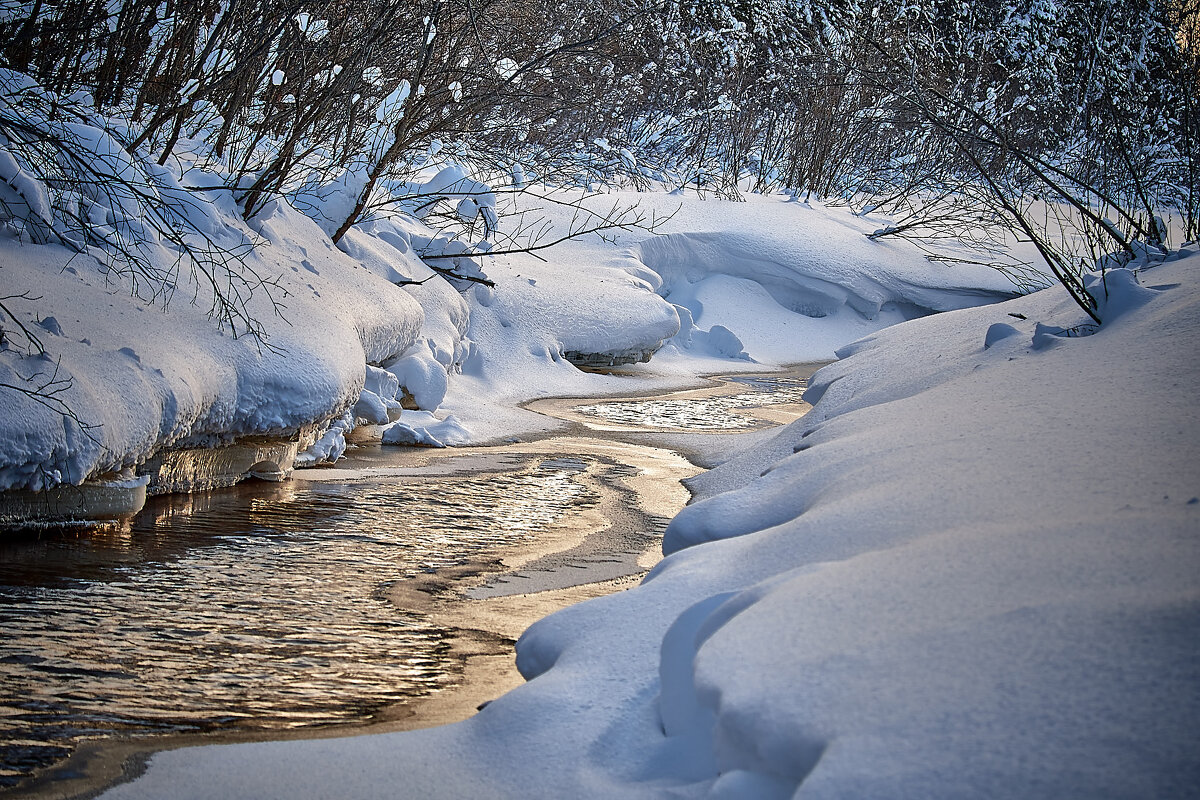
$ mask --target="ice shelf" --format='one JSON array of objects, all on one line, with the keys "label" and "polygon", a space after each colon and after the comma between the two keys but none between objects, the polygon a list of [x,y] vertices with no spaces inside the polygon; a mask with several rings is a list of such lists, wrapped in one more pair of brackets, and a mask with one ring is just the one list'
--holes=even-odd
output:
[{"label": "ice shelf", "polygon": [[0,529],[10,528],[93,524],[97,522],[122,520],[137,513],[145,503],[150,475],[130,475],[106,479],[89,480],[79,485],[64,485],[45,491],[14,490],[0,493]]}]

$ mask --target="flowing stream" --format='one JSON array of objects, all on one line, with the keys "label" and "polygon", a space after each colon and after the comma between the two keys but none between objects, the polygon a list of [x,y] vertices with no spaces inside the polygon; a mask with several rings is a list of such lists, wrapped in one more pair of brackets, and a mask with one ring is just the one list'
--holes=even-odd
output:
[{"label": "flowing stream", "polygon": [[[574,423],[572,431],[535,442],[450,452],[364,446],[334,469],[305,471],[283,484],[247,483],[222,491],[155,498],[123,529],[0,538],[0,794],[67,758],[84,741],[148,736],[276,732],[369,722],[380,712],[454,684],[463,669],[450,630],[418,604],[397,602],[396,587],[458,570],[475,578],[457,589],[462,601],[566,587],[641,573],[666,521],[687,499],[678,481],[697,470],[671,451],[638,443],[616,431],[733,431],[765,426],[773,407],[798,417],[804,376],[737,377],[716,388],[659,397],[601,401],[556,401],[549,412]],[[499,559],[517,551],[530,553],[521,569],[507,569]]]}]

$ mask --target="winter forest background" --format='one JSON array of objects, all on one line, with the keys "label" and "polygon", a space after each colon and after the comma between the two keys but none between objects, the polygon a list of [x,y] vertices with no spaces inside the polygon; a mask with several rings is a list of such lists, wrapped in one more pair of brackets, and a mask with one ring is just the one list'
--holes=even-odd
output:
[{"label": "winter forest background", "polygon": [[[247,218],[280,193],[317,218],[336,242],[355,222],[390,209],[405,210],[446,231],[421,254],[447,274],[487,281],[469,255],[548,245],[536,220],[498,218],[496,196],[530,185],[691,187],[725,197],[779,190],[885,213],[897,221],[875,235],[908,237],[933,248],[943,238],[993,236],[999,225],[1034,240],[1050,272],[1094,318],[1098,315],[1078,276],[1101,255],[1164,247],[1169,233],[1193,241],[1200,226],[1196,110],[1200,21],[1195,0],[1110,0],[1007,2],[952,0],[784,0],[728,2],[598,0],[335,0],[165,0],[6,1],[0,7],[4,70],[0,77],[0,199],[7,225],[21,236],[98,253],[144,297],[169,299],[174,278],[142,251],[146,239],[169,241],[181,268],[192,270],[213,287],[213,317],[236,333],[261,329],[244,304],[250,294],[273,288],[238,257],[244,242],[220,242],[188,213],[189,192],[231,187]],[[609,216],[584,216],[572,232],[654,224],[634,209],[615,207]],[[411,178],[443,159],[474,167],[474,175],[450,171],[438,193]],[[37,338],[11,312],[20,297],[4,297],[0,309],[9,337],[37,350]],[[1022,289],[1041,286],[1046,268],[998,263]],[[185,180],[171,188],[165,166],[174,159]]]}]

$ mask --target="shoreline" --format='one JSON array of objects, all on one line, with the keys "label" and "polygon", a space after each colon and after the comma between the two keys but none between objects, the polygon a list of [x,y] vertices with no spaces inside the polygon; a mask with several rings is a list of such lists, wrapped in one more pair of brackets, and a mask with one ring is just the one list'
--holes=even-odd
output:
[{"label": "shoreline", "polygon": [[[638,584],[643,574],[661,557],[658,537],[648,537],[634,573],[615,578],[587,580],[574,586],[475,599],[465,595],[471,588],[515,571],[528,562],[565,553],[612,528],[610,521],[594,509],[583,511],[587,528],[579,534],[577,524],[557,525],[536,540],[489,553],[485,559],[446,568],[399,583],[387,591],[390,601],[412,612],[423,614],[446,631],[453,666],[446,686],[431,693],[379,709],[361,722],[287,730],[265,729],[126,738],[114,737],[81,743],[69,757],[20,786],[0,793],[5,800],[87,800],[138,776],[155,753],[187,747],[278,740],[333,738],[413,730],[452,723],[471,717],[480,706],[524,682],[515,665],[515,640],[532,623],[564,607]],[[646,486],[631,490],[647,501],[647,514],[668,511],[663,502],[682,507],[688,497],[680,473],[673,483],[675,498],[657,496]],[[505,446],[502,451],[535,454],[561,449],[578,453],[583,442],[572,437],[555,437],[551,440]],[[690,475],[702,471],[681,457],[656,448],[628,445],[646,454],[657,452]],[[428,464],[465,454],[448,450],[417,453]],[[623,445],[596,440],[594,451]],[[658,478],[628,476],[627,480],[651,483]]]}]

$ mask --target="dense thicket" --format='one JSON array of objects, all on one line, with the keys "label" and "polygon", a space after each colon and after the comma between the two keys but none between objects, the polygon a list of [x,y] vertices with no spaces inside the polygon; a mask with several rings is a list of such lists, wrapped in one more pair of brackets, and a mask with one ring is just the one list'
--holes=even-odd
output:
[{"label": "dense thicket", "polygon": [[880,234],[933,238],[999,222],[1036,241],[1052,270],[1078,294],[1078,256],[1164,245],[1164,215],[1174,215],[1187,239],[1199,234],[1197,0],[447,0],[34,0],[0,5],[2,65],[31,76],[64,107],[75,103],[104,116],[129,149],[161,165],[198,143],[250,214],[271,197],[340,178],[355,197],[334,230],[335,237],[392,195],[414,169],[447,155],[518,184],[529,175],[577,183],[662,181],[735,196],[742,191],[784,190],[886,209],[898,222]]},{"label": "dense thicket", "polygon": [[1190,0],[1023,0],[877,0],[735,0],[681,18],[692,31],[680,74],[695,65],[711,77],[705,102],[716,96],[715,112],[697,121],[689,141],[699,158],[718,162],[726,192],[745,185],[733,181],[749,170],[757,188],[780,186],[885,208],[900,220],[880,235],[941,236],[999,222],[1034,240],[1051,269],[1085,306],[1091,304],[1077,279],[1080,252],[1095,258],[1112,250],[1131,257],[1143,247],[1164,247],[1168,228],[1161,215],[1173,213],[1184,238],[1197,237],[1196,4]]}]

